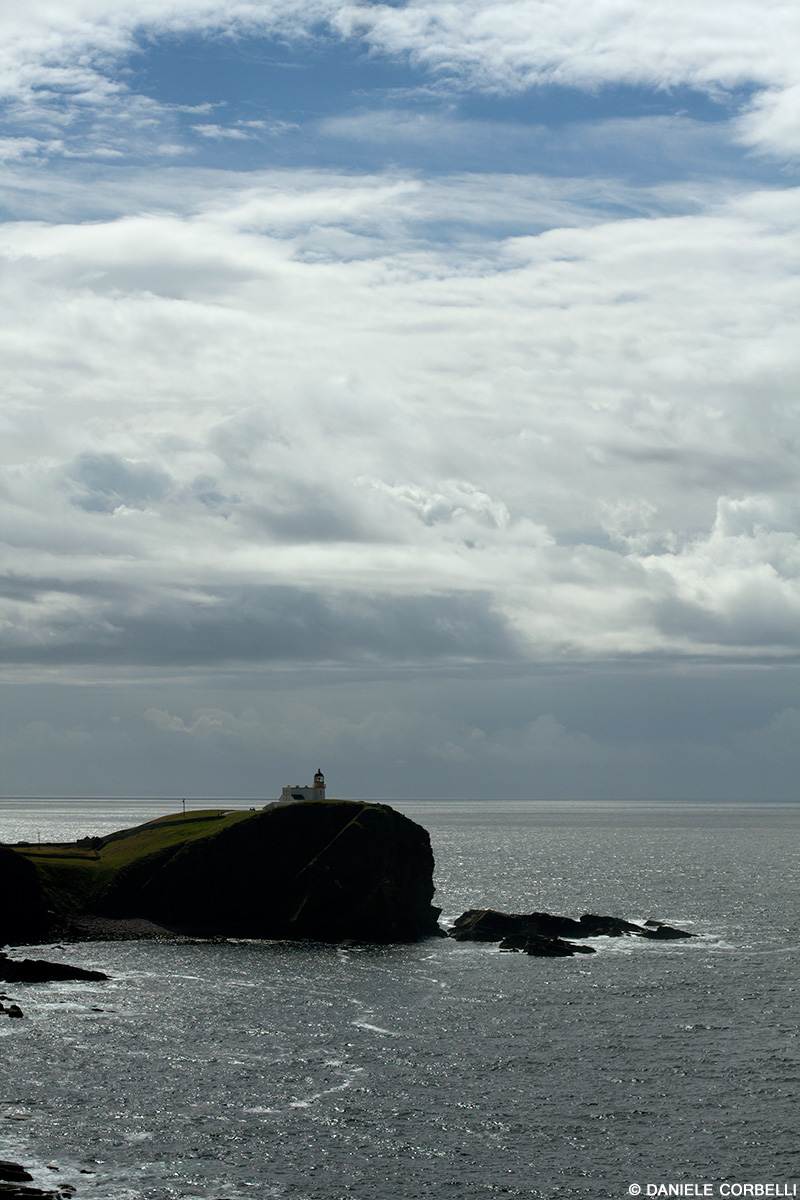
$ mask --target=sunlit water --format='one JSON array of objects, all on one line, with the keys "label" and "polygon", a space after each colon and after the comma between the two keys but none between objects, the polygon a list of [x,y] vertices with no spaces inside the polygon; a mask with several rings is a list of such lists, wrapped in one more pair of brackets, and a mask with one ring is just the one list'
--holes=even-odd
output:
[{"label": "sunlit water", "polygon": [[[27,1014],[24,1022],[0,1018],[0,1156],[35,1164],[37,1183],[72,1183],[78,1200],[234,1200],[290,1197],[297,1200],[444,1200],[448,1197],[621,1198],[631,1183],[798,1181],[798,1018],[800,805],[406,802],[397,806],[430,829],[437,864],[437,900],[447,918],[478,904],[519,911],[546,909],[577,916],[586,910],[682,923],[699,935],[689,943],[596,939],[597,955],[544,961],[445,939],[387,948],[229,942],[211,944],[97,943],[27,952],[104,969],[109,983],[4,986]],[[1,840],[63,840],[131,825],[175,809],[175,801],[0,801]]]}]

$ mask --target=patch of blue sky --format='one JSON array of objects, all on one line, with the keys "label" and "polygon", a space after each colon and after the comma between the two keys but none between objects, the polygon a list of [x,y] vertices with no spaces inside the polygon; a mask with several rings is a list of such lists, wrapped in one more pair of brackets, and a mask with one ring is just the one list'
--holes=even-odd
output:
[{"label": "patch of blue sky", "polygon": [[459,81],[433,77],[409,62],[370,54],[361,43],[328,36],[289,41],[276,38],[191,35],[143,41],[124,74],[130,89],[171,110],[180,143],[190,150],[195,165],[244,170],[272,167],[309,167],[372,171],[395,167],[434,175],[452,171],[618,177],[633,185],[650,186],[663,181],[728,176],[765,184],[786,180],[779,167],[745,151],[733,138],[731,122],[750,98],[747,89],[711,95],[685,87],[666,89],[620,86],[583,91],[572,87],[538,86],[508,95],[465,89]]},{"label": "patch of blue sky", "polygon": [[735,92],[717,92],[713,95],[686,87],[648,88],[637,86],[606,86],[583,90],[577,88],[546,84],[506,94],[470,92],[463,94],[460,106],[466,118],[502,120],[518,123],[542,123],[555,128],[570,123],[591,121],[655,117],[685,117],[694,121],[711,122],[725,122],[750,98],[751,90],[740,89]]},{"label": "patch of blue sky", "polygon": [[426,74],[402,62],[371,55],[357,43],[328,37],[311,37],[289,42],[282,38],[183,35],[142,41],[139,52],[128,61],[128,86],[165,104],[219,106],[239,118],[270,113],[284,121],[307,121],[348,107],[363,97],[399,92],[409,95],[426,86]]}]

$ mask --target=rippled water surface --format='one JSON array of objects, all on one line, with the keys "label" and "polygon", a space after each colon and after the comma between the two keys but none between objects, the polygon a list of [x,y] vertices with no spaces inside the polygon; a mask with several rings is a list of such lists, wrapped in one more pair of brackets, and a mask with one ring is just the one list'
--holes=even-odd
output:
[{"label": "rippled water surface", "polygon": [[[29,952],[104,969],[109,983],[5,987],[25,1010],[26,1020],[0,1023],[0,1155],[37,1164],[37,1181],[72,1183],[78,1200],[201,1200],[284,1197],[312,1200],[472,1197],[623,1197],[632,1182],[798,1181],[798,878],[800,806],[417,802],[396,805],[430,829],[437,861],[438,901],[447,917],[478,904],[524,911],[541,907],[575,916],[590,910],[687,924],[699,937],[685,944],[596,939],[597,955],[542,961],[443,939],[399,948],[354,948],[272,943],[98,943]],[[169,810],[149,802],[104,803],[30,807],[0,801],[3,840],[67,838],[135,823]]]}]

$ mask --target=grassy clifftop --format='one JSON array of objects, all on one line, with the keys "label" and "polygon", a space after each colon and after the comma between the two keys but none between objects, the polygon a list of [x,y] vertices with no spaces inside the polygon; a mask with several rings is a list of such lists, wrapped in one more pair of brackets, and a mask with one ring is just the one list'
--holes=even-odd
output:
[{"label": "grassy clifftop", "polygon": [[35,867],[45,893],[55,911],[62,914],[90,910],[108,887],[118,871],[151,854],[156,854],[214,834],[229,825],[252,816],[251,812],[233,812],[222,809],[210,809],[190,813],[170,814],[140,826],[115,832],[104,838],[87,838],[75,843],[16,846],[15,850]]}]

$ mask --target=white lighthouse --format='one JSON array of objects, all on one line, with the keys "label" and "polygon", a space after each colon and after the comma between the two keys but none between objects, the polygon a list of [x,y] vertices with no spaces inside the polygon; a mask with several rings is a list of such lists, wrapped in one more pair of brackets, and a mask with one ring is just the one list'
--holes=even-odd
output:
[{"label": "white lighthouse", "polygon": [[283,787],[279,803],[287,803],[311,800],[324,800],[326,793],[325,778],[320,768],[314,776],[313,786],[309,787],[297,785]]}]

